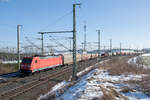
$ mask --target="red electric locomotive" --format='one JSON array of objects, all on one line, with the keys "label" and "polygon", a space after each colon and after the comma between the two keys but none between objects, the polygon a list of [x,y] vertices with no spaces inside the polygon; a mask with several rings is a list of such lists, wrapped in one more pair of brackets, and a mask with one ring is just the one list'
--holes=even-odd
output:
[{"label": "red electric locomotive", "polygon": [[33,73],[37,71],[39,71],[45,69],[52,68],[58,66],[60,66],[64,64],[64,59],[63,55],[57,55],[59,56],[53,55],[55,56],[42,56],[28,57],[24,57],[21,64],[20,69],[21,72],[29,73]]}]

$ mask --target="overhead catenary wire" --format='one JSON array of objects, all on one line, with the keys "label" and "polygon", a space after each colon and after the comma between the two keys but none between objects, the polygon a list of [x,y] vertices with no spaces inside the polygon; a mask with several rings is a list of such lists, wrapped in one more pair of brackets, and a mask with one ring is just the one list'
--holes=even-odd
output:
[{"label": "overhead catenary wire", "polygon": [[59,45],[68,50],[70,50],[70,49],[61,43],[56,39],[50,36],[55,43]]},{"label": "overhead catenary wire", "polygon": [[[22,29],[23,32],[22,33],[25,37],[26,41],[35,47],[39,49],[40,48],[36,45],[34,44],[36,43],[32,42],[32,40],[28,38],[30,37],[26,34],[28,33],[26,32]],[[56,23],[51,24],[53,25],[57,23],[57,22],[61,20],[65,17],[71,14],[73,11],[72,10],[70,11],[57,19],[55,22]],[[45,29],[51,26],[49,26],[48,24],[48,27],[47,25]],[[43,30],[42,28],[41,30]],[[32,37],[32,39],[33,39],[33,38]]]},{"label": "overhead catenary wire", "polygon": [[27,38],[29,37],[25,37],[27,42],[28,42],[38,49],[40,49],[40,47],[39,47],[32,42],[32,41]]},{"label": "overhead catenary wire", "polygon": [[51,23],[53,25],[48,25],[44,28],[39,30],[39,31],[43,31],[45,29],[49,27],[54,26],[54,24],[55,24],[60,21],[67,16],[72,14],[73,12],[73,10],[72,10],[68,12],[62,16],[55,20],[55,22]]},{"label": "overhead catenary wire", "polygon": [[[26,42],[28,42],[31,46],[29,47],[34,47],[38,49],[39,49],[41,48],[37,46],[33,41],[34,40],[28,39],[31,38],[33,39],[33,38],[37,40],[39,40],[37,38],[33,37],[29,37],[29,34],[27,32],[26,33],[22,27],[22,34],[24,37]],[[21,46],[22,48],[27,47],[29,46]],[[21,43],[26,45],[28,43],[23,43],[25,42]]]}]

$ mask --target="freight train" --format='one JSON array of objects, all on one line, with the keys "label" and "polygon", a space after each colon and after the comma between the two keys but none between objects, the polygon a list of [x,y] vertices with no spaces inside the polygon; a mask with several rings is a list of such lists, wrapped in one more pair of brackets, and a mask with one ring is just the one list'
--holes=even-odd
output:
[{"label": "freight train", "polygon": [[[21,64],[20,69],[21,72],[26,73],[32,73],[46,69],[54,68],[58,66],[62,66],[68,64],[72,64],[73,62],[72,58],[72,54],[63,54],[65,55],[59,54],[61,55],[55,55],[41,56],[37,55],[33,57],[24,57]],[[77,62],[85,60],[97,58],[98,56],[98,54],[77,54],[76,58]],[[134,55],[137,53],[131,53],[125,54],[121,52],[121,54],[117,52],[111,52],[113,53],[107,52],[101,53],[101,58],[110,56],[125,55]]]},{"label": "freight train", "polygon": [[[24,57],[21,64],[20,69],[21,72],[24,73],[32,73],[46,69],[54,68],[58,66],[63,66],[65,64],[71,64],[73,63],[72,59],[72,55],[68,54],[63,55],[59,54],[61,55],[55,55],[41,56],[37,55],[33,57]],[[81,61],[85,60],[92,59],[96,58],[98,55],[99,54],[77,54],[77,61]]]},{"label": "freight train", "polygon": [[121,55],[119,56],[132,55],[142,54],[137,52],[126,50],[119,51],[118,49],[118,51],[114,51],[110,52],[110,51],[103,52],[101,53],[101,57],[115,56]]}]

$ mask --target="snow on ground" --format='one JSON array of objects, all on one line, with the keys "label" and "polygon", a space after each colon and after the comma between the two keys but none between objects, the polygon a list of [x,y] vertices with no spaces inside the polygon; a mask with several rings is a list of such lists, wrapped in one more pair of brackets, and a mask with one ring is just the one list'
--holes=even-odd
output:
[{"label": "snow on ground", "polygon": [[77,76],[79,76],[83,74],[84,72],[88,71],[94,67],[92,66],[89,67],[82,71],[77,73]]},{"label": "snow on ground", "polygon": [[134,58],[130,58],[128,61],[128,64],[136,64],[137,57],[132,57]]},{"label": "snow on ground", "polygon": [[148,53],[140,55],[144,57],[145,56],[150,56],[150,53]]},{"label": "snow on ground", "polygon": [[[131,88],[134,87],[129,84],[123,82],[133,80],[141,80],[143,76],[147,76],[142,74],[140,75],[135,75],[131,74],[127,75],[122,75],[114,76],[110,75],[108,71],[106,70],[101,70],[97,68],[91,71],[86,75],[83,76],[79,82],[72,86],[62,94],[58,94],[59,92],[57,91],[71,83],[69,82],[64,81],[53,87],[53,88],[51,91],[44,95],[42,95],[37,99],[40,100],[46,97],[50,94],[54,92],[55,92],[56,96],[55,100],[88,100],[95,99],[93,100],[99,99],[105,97],[112,97],[110,100],[113,98],[113,100],[150,100],[150,96],[148,96],[141,91],[138,91],[138,89],[133,89],[132,91],[122,92],[123,91],[125,87]],[[82,71],[77,74],[80,75],[89,70],[92,69],[92,66]],[[134,59],[136,59],[135,57]],[[102,61],[101,63],[103,63]],[[106,98],[105,100],[107,100]]]},{"label": "snow on ground", "polygon": [[129,100],[150,100],[150,97],[146,95],[142,92],[127,92],[129,93],[125,93],[123,94],[129,98]]},{"label": "snow on ground", "polygon": [[[52,88],[52,90],[47,93],[43,95],[39,95],[41,96],[36,100],[40,100],[47,97],[49,95],[55,92],[56,92],[55,94],[57,95],[57,90],[58,92],[59,90],[60,89],[64,87],[67,87],[69,84],[70,86],[71,76],[68,82],[64,81],[60,83],[59,83]],[[82,75],[86,72],[90,71],[92,68],[99,64],[109,61],[110,60],[104,60],[106,61],[102,61],[96,64],[95,65],[95,66],[91,66],[87,68],[82,71],[77,73],[77,76],[81,76]]]},{"label": "snow on ground", "polygon": [[148,54],[143,54],[139,56],[131,58],[128,60],[128,64],[134,64],[138,67],[143,67],[145,69],[150,69],[150,53],[146,53]]},{"label": "snow on ground", "polygon": [[143,68],[146,69],[150,69],[150,66],[147,66],[143,65]]},{"label": "snow on ground", "polygon": [[115,82],[120,81],[127,81],[133,79],[135,80],[143,78],[141,77],[146,75],[132,75],[134,74],[127,75],[113,76],[109,75],[109,72],[102,70],[96,69],[97,72],[95,73],[99,75],[93,76],[93,77],[97,79],[101,79],[102,80]]},{"label": "snow on ground", "polygon": [[123,81],[132,80],[132,79],[139,80],[141,79],[142,75],[129,75],[127,76],[123,75],[119,76],[115,76],[109,75],[108,71],[96,69],[86,74],[88,75],[83,76],[81,80],[76,84],[70,88],[62,95],[56,98],[56,100],[89,100],[99,98],[101,98],[103,95],[108,93],[110,95],[115,95],[115,93],[113,94],[113,93],[115,90],[117,94],[118,92],[118,96],[115,97],[116,100],[125,100],[125,98],[128,98],[130,100],[150,100],[150,96],[145,95],[143,92],[137,91],[124,93],[120,92],[123,88],[129,86],[128,84],[124,84]]},{"label": "snow on ground", "polygon": [[60,89],[68,83],[65,81],[64,81],[58,84],[53,87],[51,92],[55,91],[59,89]]},{"label": "snow on ground", "polygon": [[80,76],[86,72],[89,71],[94,67],[99,64],[101,64],[110,60],[105,60],[103,61],[102,61],[98,63],[93,66],[88,67],[84,69],[84,70],[77,73],[77,76]]},{"label": "snow on ground", "polygon": [[41,96],[36,100],[40,100],[47,97],[49,95],[54,92],[58,92],[56,91],[62,88],[68,84],[70,84],[68,82],[64,81],[60,83],[59,83],[53,87],[51,91],[43,95],[39,95]]},{"label": "snow on ground", "polygon": [[[18,63],[18,61],[2,61],[2,64],[13,64]],[[21,60],[20,61],[21,63]]]},{"label": "snow on ground", "polygon": [[[97,87],[91,85],[91,87],[89,84],[89,88],[88,90],[87,83],[87,78],[95,71],[91,71],[91,72],[84,76],[82,78],[79,82],[70,88],[69,87],[69,91],[68,89],[61,97],[56,98],[56,100],[60,100],[60,98],[64,99],[65,100],[74,100],[84,98],[86,99],[88,96],[90,98],[98,96],[98,97],[102,95],[102,94],[101,90],[99,93],[98,90],[99,92],[99,88],[95,88]],[[87,93],[84,95],[82,94]]]}]

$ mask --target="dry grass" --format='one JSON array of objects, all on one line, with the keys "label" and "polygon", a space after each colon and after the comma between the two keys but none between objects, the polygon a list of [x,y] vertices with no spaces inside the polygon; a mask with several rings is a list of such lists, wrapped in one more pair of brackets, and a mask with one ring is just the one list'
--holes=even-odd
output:
[{"label": "dry grass", "polygon": [[125,87],[124,86],[120,92],[126,93],[129,92],[134,92],[135,90],[130,88],[126,86]]},{"label": "dry grass", "polygon": [[[111,75],[120,75],[124,74],[127,75],[132,74],[136,74],[141,75],[139,74],[144,74],[149,75],[144,77],[143,76],[142,80],[129,80],[124,83],[135,85],[133,86],[139,86],[138,90],[141,91],[143,91],[145,94],[150,95],[150,83],[149,85],[150,81],[150,69],[144,69],[144,68],[140,66],[140,67],[135,66],[137,65],[132,64],[128,64],[127,62],[129,58],[130,57],[120,57],[113,59],[107,62],[100,65],[100,69],[105,69],[105,70],[107,69]],[[125,88],[123,88],[122,91],[119,92],[127,92],[132,91],[134,90],[127,87]],[[106,99],[101,99],[104,100],[110,100],[109,98],[112,96],[108,97],[110,96],[106,97]],[[111,98],[112,100],[114,99],[112,98]],[[136,87],[135,88],[137,89]]]},{"label": "dry grass", "polygon": [[107,89],[102,86],[100,86],[101,89],[103,93],[103,96],[99,99],[102,100],[116,100],[115,97],[116,96],[112,94],[114,93],[109,92]]},{"label": "dry grass", "polygon": [[150,96],[150,83],[149,85],[150,81],[150,76],[146,76],[148,77],[143,77],[142,80],[141,80],[138,82],[140,86],[142,91],[146,94]]},{"label": "dry grass", "polygon": [[4,74],[12,72],[16,72],[18,70],[17,65],[18,64],[1,64],[0,62],[0,74]]},{"label": "dry grass", "polygon": [[[146,94],[150,96],[150,83],[149,85],[150,81],[150,76],[146,76],[144,77],[140,80],[130,80],[125,82],[125,83],[130,84],[136,86],[134,87],[135,89],[134,90],[142,91]],[[129,88],[125,88],[120,92],[132,91],[133,93],[133,89]],[[139,88],[136,87],[137,85],[138,87]]]},{"label": "dry grass", "polygon": [[104,86],[100,86],[101,89],[103,93],[103,95],[101,98],[100,96],[100,100],[118,100],[115,98],[119,98],[123,100],[130,100],[118,92],[112,87],[109,86],[105,88]]},{"label": "dry grass", "polygon": [[107,62],[102,64],[101,66],[100,64],[100,68],[105,69],[107,69],[111,75],[119,75],[124,74],[128,75],[129,73],[138,74],[149,74],[150,72],[150,70],[145,69],[141,67],[137,67],[136,65],[132,64],[128,64],[127,62],[129,58],[130,57],[117,57],[119,58],[115,58]]}]

